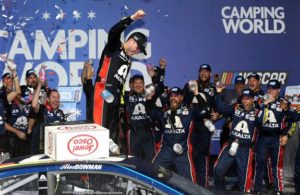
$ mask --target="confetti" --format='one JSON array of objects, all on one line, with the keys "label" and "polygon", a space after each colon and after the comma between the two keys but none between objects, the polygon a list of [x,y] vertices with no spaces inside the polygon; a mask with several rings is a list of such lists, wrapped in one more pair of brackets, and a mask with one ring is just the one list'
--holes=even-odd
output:
[{"label": "confetti", "polygon": [[57,5],[53,6],[57,9],[62,9]]},{"label": "confetti", "polygon": [[14,18],[14,16],[10,16],[8,19],[10,20]]},{"label": "confetti", "polygon": [[33,19],[33,17],[24,17],[25,20],[28,21]]},{"label": "confetti", "polygon": [[7,59],[7,53],[3,53],[5,54],[0,54],[0,61],[5,62]]},{"label": "confetti", "polygon": [[35,14],[38,14],[40,10],[38,8],[35,12]]},{"label": "confetti", "polygon": [[57,52],[61,54],[63,51],[62,47],[60,45],[57,49]]},{"label": "confetti", "polygon": [[76,10],[74,10],[73,13],[73,19],[74,17],[77,21],[80,17],[81,19],[81,13]]},{"label": "confetti", "polygon": [[5,18],[7,18],[7,15],[3,14],[1,15]]},{"label": "confetti", "polygon": [[23,22],[19,25],[23,27],[28,23],[24,22]]},{"label": "confetti", "polygon": [[63,20],[65,16],[65,14],[61,9],[60,12],[57,14],[56,19],[57,21],[58,19]]}]

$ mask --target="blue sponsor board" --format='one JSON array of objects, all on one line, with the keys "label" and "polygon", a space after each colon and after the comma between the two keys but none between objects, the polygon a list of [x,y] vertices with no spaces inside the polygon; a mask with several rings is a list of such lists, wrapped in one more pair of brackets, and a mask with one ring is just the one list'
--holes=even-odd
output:
[{"label": "blue sponsor board", "polygon": [[[14,60],[17,65],[18,73],[21,80],[21,84],[25,84],[25,72],[30,68],[34,68],[38,71],[43,63],[47,66],[48,85],[52,88],[59,86],[81,86],[80,77],[84,62],[88,59],[94,59],[94,69],[98,70],[98,62],[107,39],[107,33],[111,26],[123,17],[132,14],[138,9],[145,9],[146,15],[144,19],[133,24],[126,29],[121,39],[125,40],[129,34],[136,30],[143,32],[150,39],[146,48],[148,56],[139,55],[133,57],[132,74],[140,73],[144,75],[146,84],[152,81],[147,75],[145,64],[150,63],[157,65],[160,57],[167,58],[166,86],[183,86],[187,81],[197,78],[199,65],[203,63],[211,64],[213,74],[220,74],[229,86],[237,74],[245,76],[251,72],[260,72],[263,86],[271,79],[279,79],[284,86],[298,85],[300,80],[298,76],[300,68],[300,36],[300,25],[298,21],[300,1],[274,1],[262,0],[258,1],[248,0],[243,1],[235,0],[165,0],[161,1],[147,0],[116,1],[110,0],[95,1],[91,0],[84,1],[76,0],[69,1],[63,0],[50,1],[24,0],[17,1],[3,0],[0,4],[1,9],[0,24],[0,75],[7,71],[4,60],[9,58]],[[77,116],[77,120],[84,120],[86,115],[84,94],[81,100],[76,106],[81,115]]]}]

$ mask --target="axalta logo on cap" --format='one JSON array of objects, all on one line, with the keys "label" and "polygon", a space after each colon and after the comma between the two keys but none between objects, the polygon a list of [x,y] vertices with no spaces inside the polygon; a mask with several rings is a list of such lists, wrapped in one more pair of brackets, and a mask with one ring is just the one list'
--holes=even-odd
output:
[{"label": "axalta logo on cap", "polygon": [[97,150],[98,148],[98,142],[96,138],[90,135],[86,134],[79,134],[81,135],[77,135],[71,138],[68,143],[68,151],[72,154],[76,156],[86,156],[91,154]]}]

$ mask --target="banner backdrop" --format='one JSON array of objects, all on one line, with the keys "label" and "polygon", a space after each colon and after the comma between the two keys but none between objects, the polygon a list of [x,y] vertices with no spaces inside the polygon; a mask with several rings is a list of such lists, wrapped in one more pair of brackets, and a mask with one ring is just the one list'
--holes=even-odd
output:
[{"label": "banner backdrop", "polygon": [[[298,75],[300,71],[300,22],[300,1],[292,0],[288,1],[282,0],[275,1],[263,0],[121,0],[20,0],[1,0],[0,53],[1,64],[0,75],[6,71],[5,59],[10,58],[16,62],[21,84],[25,84],[25,72],[30,68],[34,68],[38,71],[42,63],[48,67],[47,74],[49,86],[53,88],[59,86],[81,86],[80,77],[84,61],[90,58],[94,59],[94,69],[97,70],[100,56],[107,39],[107,33],[111,26],[124,16],[130,15],[138,9],[144,9],[147,14],[144,19],[133,24],[123,33],[122,41],[135,30],[141,31],[148,36],[147,56],[135,56],[132,68],[132,74],[139,72],[146,76],[146,63],[157,65],[160,57],[167,58],[166,85],[182,87],[189,80],[197,78],[199,65],[205,62],[212,65],[213,74],[219,74],[225,84],[231,85],[236,75],[241,75],[245,76],[252,71],[258,72],[262,77],[263,86],[271,79],[279,79],[283,85],[298,85],[300,80]],[[84,94],[77,106],[77,120],[85,120],[85,99]],[[147,76],[146,83],[151,82]]]}]

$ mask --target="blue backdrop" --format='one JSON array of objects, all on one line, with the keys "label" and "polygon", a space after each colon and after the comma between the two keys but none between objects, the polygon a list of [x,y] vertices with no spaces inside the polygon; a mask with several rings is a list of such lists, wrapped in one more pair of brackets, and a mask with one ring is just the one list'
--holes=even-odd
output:
[{"label": "blue backdrop", "polygon": [[[144,19],[135,23],[124,32],[124,38],[134,30],[138,29],[146,34],[149,40],[147,56],[137,56],[133,65],[133,70],[146,74],[145,63],[158,64],[159,58],[164,56],[167,60],[166,84],[170,86],[182,86],[189,80],[197,78],[199,65],[203,63],[211,64],[214,73],[220,74],[224,83],[231,84],[235,76],[239,74],[246,76],[249,72],[256,71],[260,72],[263,78],[262,84],[266,84],[270,78],[279,79],[285,85],[299,85],[300,49],[300,1],[292,0],[288,1],[284,0],[271,1],[267,0],[126,0],[21,0],[1,0],[0,53],[1,66],[0,73],[5,72],[5,58],[11,58],[16,62],[21,80],[24,85],[26,70],[32,67],[39,71],[40,64],[46,64],[48,68],[47,74],[49,87],[66,86],[76,86],[81,85],[80,78],[83,62],[90,58],[94,59],[94,68],[97,69],[100,55],[105,44],[109,28],[121,18],[133,13],[139,8],[144,9],[147,14]],[[81,101],[77,106],[79,111],[78,119],[85,119],[85,97],[83,95]]]}]

